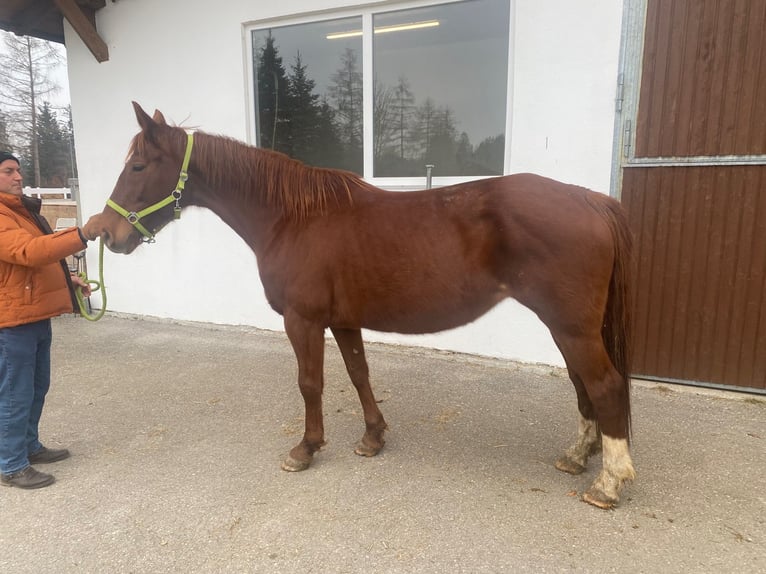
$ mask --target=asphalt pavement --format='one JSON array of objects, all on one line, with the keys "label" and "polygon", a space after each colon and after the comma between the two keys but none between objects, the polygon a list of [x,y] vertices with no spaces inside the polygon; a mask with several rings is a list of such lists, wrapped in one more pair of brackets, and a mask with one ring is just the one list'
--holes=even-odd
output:
[{"label": "asphalt pavement", "polygon": [[285,473],[279,463],[302,434],[303,404],[297,387],[295,359],[285,335],[250,328],[170,322],[109,314],[96,324],[72,317],[54,319],[53,383],[40,430],[47,446],[70,448],[73,457],[39,469],[56,474],[56,484],[34,492],[0,487],[0,573],[498,573],[503,572],[766,573],[766,400],[762,397],[637,382],[633,386],[633,455],[638,476],[615,511],[602,511],[578,499],[596,475],[601,461],[593,460],[586,474],[574,477],[555,470],[553,460],[575,439],[577,416],[574,389],[560,369],[379,343],[366,346],[373,386],[389,425],[386,448],[376,458],[359,458],[352,450],[363,431],[362,413],[336,347],[327,341],[324,403],[327,443],[307,472]]}]

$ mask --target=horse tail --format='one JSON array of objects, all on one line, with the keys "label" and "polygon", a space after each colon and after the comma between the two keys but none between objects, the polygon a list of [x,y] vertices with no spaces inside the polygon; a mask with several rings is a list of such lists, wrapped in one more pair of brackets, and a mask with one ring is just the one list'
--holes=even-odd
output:
[{"label": "horse tail", "polygon": [[613,238],[614,250],[614,259],[602,329],[602,338],[609,357],[615,368],[623,380],[624,390],[624,406],[626,414],[626,435],[629,440],[631,432],[630,377],[632,370],[632,343],[633,327],[632,323],[633,251],[633,237],[623,208],[615,199],[602,195],[597,202],[598,209],[609,227]]}]

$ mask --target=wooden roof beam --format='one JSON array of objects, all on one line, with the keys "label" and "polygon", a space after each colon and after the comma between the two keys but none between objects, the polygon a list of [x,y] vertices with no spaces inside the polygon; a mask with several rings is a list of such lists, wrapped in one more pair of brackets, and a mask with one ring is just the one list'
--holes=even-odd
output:
[{"label": "wooden roof beam", "polygon": [[94,56],[98,62],[103,62],[109,60],[108,48],[106,44],[99,35],[93,22],[94,18],[91,12],[91,19],[84,13],[81,7],[77,4],[75,0],[53,0],[65,18],[77,33]]}]

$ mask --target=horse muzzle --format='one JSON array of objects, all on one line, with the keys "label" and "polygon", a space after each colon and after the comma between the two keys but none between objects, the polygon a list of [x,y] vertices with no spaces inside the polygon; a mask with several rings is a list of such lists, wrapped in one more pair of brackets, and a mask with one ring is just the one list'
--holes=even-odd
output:
[{"label": "horse muzzle", "polygon": [[83,227],[83,234],[90,240],[100,238],[108,249],[113,252],[123,254],[131,254],[141,243],[141,236],[127,221],[120,217],[114,217],[105,210],[105,212],[92,216]]}]

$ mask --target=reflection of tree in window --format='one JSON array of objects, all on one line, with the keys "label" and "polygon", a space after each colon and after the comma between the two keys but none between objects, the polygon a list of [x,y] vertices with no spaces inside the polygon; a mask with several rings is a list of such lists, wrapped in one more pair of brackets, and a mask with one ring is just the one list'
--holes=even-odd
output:
[{"label": "reflection of tree in window", "polygon": [[375,175],[380,176],[422,176],[426,164],[439,165],[439,175],[445,176],[501,174],[504,157],[504,138],[502,134],[484,139],[475,150],[467,133],[458,131],[458,121],[453,110],[447,106],[439,106],[433,98],[427,97],[422,104],[415,106],[415,98],[405,77],[401,76],[396,86],[386,87],[376,82],[375,91],[375,151]]},{"label": "reflection of tree in window", "polygon": [[374,35],[373,51],[372,118],[364,118],[362,77],[369,70],[362,70],[362,38],[330,39],[330,33],[361,30],[361,16],[285,26],[253,32],[253,58],[256,69],[256,114],[259,145],[281,151],[310,164],[363,172],[363,126],[366,120],[372,132],[373,174],[377,177],[424,177],[426,164],[436,164],[435,176],[501,175],[504,163],[508,29],[508,0],[475,0],[374,14],[373,26],[389,27],[417,21],[433,21],[439,24],[428,28]]},{"label": "reflection of tree in window", "polygon": [[[425,164],[435,164],[434,176],[461,176],[502,174],[504,164],[504,147],[509,30],[509,3],[505,0],[470,0],[373,13],[373,63],[380,93],[399,87],[412,99],[400,103],[408,113],[399,119],[400,141],[386,137],[384,146],[375,148],[374,175],[380,177],[425,176]],[[495,146],[501,146],[500,153],[495,153]],[[376,127],[384,122],[373,121]],[[396,105],[396,97],[389,105]]]},{"label": "reflection of tree in window", "polygon": [[341,140],[346,152],[344,156],[350,163],[341,167],[362,173],[362,123],[363,117],[362,86],[362,75],[358,68],[356,51],[348,48],[342,54],[339,68],[331,78],[332,82],[328,90],[328,95],[335,105],[337,123]]},{"label": "reflection of tree in window", "polygon": [[278,129],[279,119],[278,115],[280,102],[284,101],[287,82],[285,70],[282,64],[282,59],[276,47],[274,38],[269,30],[265,45],[261,50],[257,62],[257,88],[258,124],[259,146],[282,151],[278,143],[282,133]]},{"label": "reflection of tree in window", "polygon": [[288,78],[285,102],[282,112],[287,130],[287,148],[282,150],[292,157],[296,158],[311,164],[317,164],[317,150],[321,148],[320,134],[322,121],[318,95],[314,93],[315,83],[306,73],[306,66],[302,63],[301,54],[297,53]]},{"label": "reflection of tree in window", "polygon": [[377,158],[382,154],[384,147],[391,142],[394,115],[391,104],[393,96],[392,90],[379,83],[376,78],[374,82],[373,144],[374,146],[374,157]]},{"label": "reflection of tree in window", "polygon": [[393,103],[394,121],[393,128],[396,133],[397,143],[399,150],[399,158],[405,159],[405,147],[407,127],[411,119],[415,105],[415,98],[411,90],[410,85],[406,77],[400,75],[397,84],[394,89],[394,99]]},{"label": "reflection of tree in window", "polygon": [[303,61],[301,54],[297,53],[287,73],[275,39],[269,32],[264,47],[256,55],[258,136],[259,145],[285,153],[310,165],[345,168],[362,173],[362,127],[361,74],[357,71],[355,54],[347,52],[342,60],[339,70],[333,77],[333,83],[328,91],[334,105],[330,104],[327,96],[321,97],[316,91],[316,81],[310,77],[308,67]]},{"label": "reflection of tree in window", "polygon": [[373,127],[375,147],[374,152],[376,174],[415,175],[422,176],[422,168],[410,166],[407,158],[413,154],[409,133],[415,108],[415,98],[410,88],[409,81],[404,76],[400,76],[396,85],[391,87],[386,87],[376,80],[375,84],[374,115],[374,123]]}]

